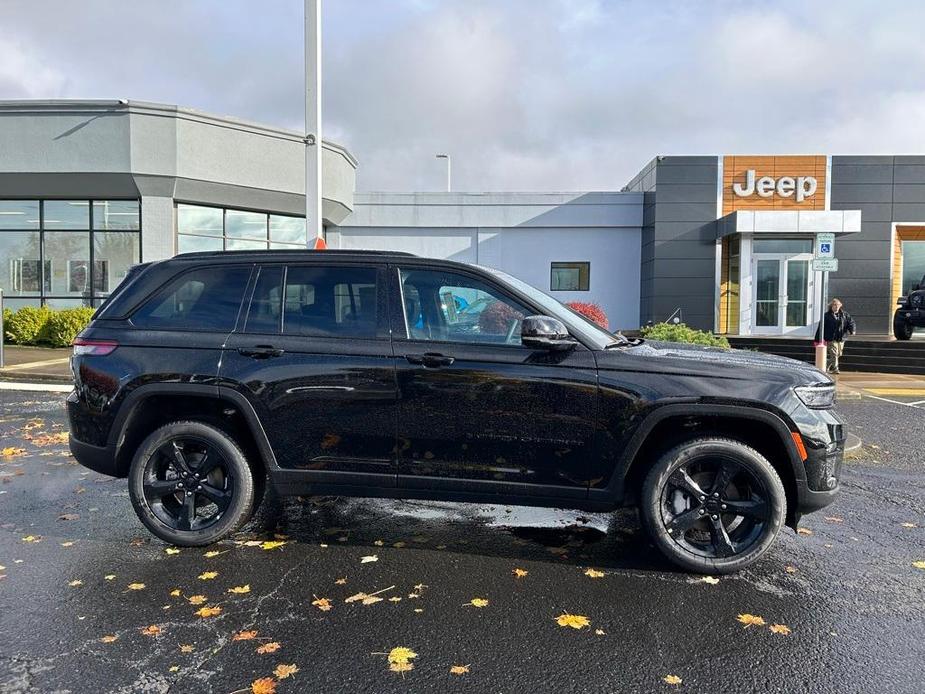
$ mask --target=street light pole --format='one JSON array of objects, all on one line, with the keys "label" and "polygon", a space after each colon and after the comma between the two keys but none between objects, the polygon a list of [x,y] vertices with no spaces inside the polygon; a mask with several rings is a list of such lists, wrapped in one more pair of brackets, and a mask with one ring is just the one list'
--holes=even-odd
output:
[{"label": "street light pole", "polygon": [[309,231],[308,238],[310,247],[317,247],[319,238],[323,244],[322,199],[322,122],[321,99],[322,80],[321,27],[321,0],[305,0],[304,18],[305,22],[304,44],[305,49],[305,197],[306,227]]},{"label": "street light pole", "polygon": [[451,158],[449,154],[442,153],[436,155],[436,159],[446,159],[446,191],[451,193]]}]

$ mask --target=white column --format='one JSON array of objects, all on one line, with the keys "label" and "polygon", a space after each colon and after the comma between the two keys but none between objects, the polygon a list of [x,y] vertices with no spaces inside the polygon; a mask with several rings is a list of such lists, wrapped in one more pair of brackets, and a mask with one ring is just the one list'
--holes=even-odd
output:
[{"label": "white column", "polygon": [[305,117],[306,151],[305,182],[306,214],[309,242],[315,236],[319,237],[323,236],[323,226],[321,218],[322,204],[322,129],[321,94],[322,85],[321,0],[305,0]]},{"label": "white column", "polygon": [[142,195],[141,202],[142,228],[142,240],[141,257],[143,262],[166,259],[175,255],[174,206],[173,198],[168,196],[156,196]]}]

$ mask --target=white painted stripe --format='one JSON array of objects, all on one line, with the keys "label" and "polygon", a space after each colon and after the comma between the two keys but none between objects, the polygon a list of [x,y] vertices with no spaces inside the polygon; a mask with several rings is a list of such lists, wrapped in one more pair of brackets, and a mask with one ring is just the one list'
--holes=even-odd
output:
[{"label": "white painted stripe", "polygon": [[44,366],[63,364],[69,362],[69,357],[64,357],[62,358],[58,358],[40,361],[28,362],[12,365],[8,365],[4,367],[0,371],[13,371],[27,369],[38,368]]},{"label": "white painted stripe", "polygon": [[13,382],[0,381],[0,390],[23,391],[48,392],[53,392],[68,393],[74,389],[72,385],[45,383],[35,383]]},{"label": "white painted stripe", "polygon": [[868,393],[864,393],[863,397],[865,397],[904,406],[911,407],[915,409],[919,409],[915,403],[908,403],[894,400],[874,395]]}]

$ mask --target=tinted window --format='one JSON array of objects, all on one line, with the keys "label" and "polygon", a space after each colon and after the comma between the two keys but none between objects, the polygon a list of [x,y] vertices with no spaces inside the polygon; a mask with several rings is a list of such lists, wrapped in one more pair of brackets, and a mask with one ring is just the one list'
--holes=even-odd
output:
[{"label": "tinted window", "polygon": [[287,271],[284,295],[284,309],[283,332],[287,334],[321,336],[376,338],[378,321],[377,274],[376,268],[353,267],[290,266]]},{"label": "tinted window", "polygon": [[280,322],[282,306],[282,280],[283,274],[281,265],[273,267],[263,267],[260,271],[248,312],[245,327],[245,332],[256,333],[278,333],[280,328]]},{"label": "tinted window", "polygon": [[132,317],[133,325],[147,329],[232,331],[250,272],[250,267],[221,267],[205,268],[185,273],[173,281],[139,308]]},{"label": "tinted window", "polygon": [[520,345],[520,322],[528,312],[526,308],[483,281],[451,272],[435,271],[401,270],[401,279],[407,329],[410,339],[423,340]]}]

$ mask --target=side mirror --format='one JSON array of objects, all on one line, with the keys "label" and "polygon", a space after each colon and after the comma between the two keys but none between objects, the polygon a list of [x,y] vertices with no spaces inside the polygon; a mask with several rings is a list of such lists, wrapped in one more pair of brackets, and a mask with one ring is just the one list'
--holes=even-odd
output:
[{"label": "side mirror", "polygon": [[577,345],[577,341],[570,336],[564,324],[559,320],[550,316],[534,315],[525,317],[521,324],[521,340],[523,345],[535,349],[541,349],[553,351],[566,351],[572,349]]}]

